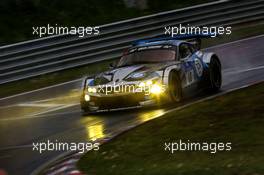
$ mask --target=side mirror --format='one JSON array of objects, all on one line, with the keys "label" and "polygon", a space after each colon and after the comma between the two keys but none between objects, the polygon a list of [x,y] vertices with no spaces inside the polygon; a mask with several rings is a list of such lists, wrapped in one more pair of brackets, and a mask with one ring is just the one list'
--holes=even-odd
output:
[{"label": "side mirror", "polygon": [[109,68],[112,69],[116,68],[118,64],[118,60],[114,60],[113,62],[109,64]]},{"label": "side mirror", "polygon": [[200,50],[201,48],[201,39],[199,37],[196,41],[196,44],[195,42],[194,46],[196,50]]},{"label": "side mirror", "polygon": [[114,65],[116,64],[112,62],[112,63],[109,64],[109,68],[112,69],[113,69],[117,66]]},{"label": "side mirror", "polygon": [[200,50],[201,48],[201,39],[199,38],[194,38],[196,39],[187,40],[191,43],[192,43],[195,50]]}]

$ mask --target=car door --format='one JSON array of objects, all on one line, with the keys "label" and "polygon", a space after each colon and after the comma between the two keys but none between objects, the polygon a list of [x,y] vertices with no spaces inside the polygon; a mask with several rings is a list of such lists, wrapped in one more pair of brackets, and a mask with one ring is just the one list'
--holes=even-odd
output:
[{"label": "car door", "polygon": [[188,43],[181,43],[179,47],[179,59],[181,63],[182,72],[183,74],[183,89],[185,92],[185,96],[187,96],[195,94],[197,86],[197,81],[198,81],[196,73],[195,66],[194,52],[192,48],[190,47]]}]

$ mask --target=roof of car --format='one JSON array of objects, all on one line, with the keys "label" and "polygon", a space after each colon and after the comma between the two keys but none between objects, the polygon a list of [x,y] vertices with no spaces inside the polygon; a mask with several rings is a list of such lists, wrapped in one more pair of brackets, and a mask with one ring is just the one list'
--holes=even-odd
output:
[{"label": "roof of car", "polygon": [[167,44],[170,45],[178,46],[182,43],[187,41],[181,40],[166,40],[162,41],[164,40],[154,41],[147,42],[143,40],[144,41],[138,42],[135,46],[137,47],[148,46],[161,45],[165,45]]},{"label": "roof of car", "polygon": [[132,46],[135,47],[153,46],[156,45],[164,45],[168,44],[171,45],[178,46],[182,43],[184,42],[192,44],[191,43],[187,41],[196,39],[197,40],[203,38],[209,38],[216,35],[213,35],[213,33],[208,33],[210,34],[195,34],[177,35],[172,37],[167,35],[164,35],[156,37],[149,38],[137,40],[132,43]]}]

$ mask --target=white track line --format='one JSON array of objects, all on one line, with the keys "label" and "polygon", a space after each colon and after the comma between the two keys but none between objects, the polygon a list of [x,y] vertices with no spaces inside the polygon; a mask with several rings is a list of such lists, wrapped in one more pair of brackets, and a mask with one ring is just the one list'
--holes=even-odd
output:
[{"label": "white track line", "polygon": [[82,80],[82,78],[78,79],[77,79],[69,81],[63,83],[57,84],[50,86],[49,86],[42,88],[26,92],[21,93],[6,97],[2,98],[0,98],[0,101],[16,97],[32,93],[45,90],[56,87],[72,83],[77,82]]},{"label": "white track line", "polygon": [[17,106],[28,107],[45,107],[45,108],[49,107],[53,107],[62,106],[66,104],[41,104],[27,103],[20,103],[22,104],[18,104]]},{"label": "white track line", "polygon": [[54,103],[50,104],[38,104],[38,101],[34,101],[29,103],[24,103],[14,104],[12,105],[0,106],[0,109],[2,109],[14,107],[46,107],[44,108],[50,107],[54,107],[66,105],[67,104],[57,103],[59,104]]},{"label": "white track line", "polygon": [[41,112],[26,116],[22,117],[20,117],[6,118],[0,119],[0,122],[9,121],[20,120],[24,119],[28,119],[43,118],[47,116],[41,114],[44,114],[55,111],[70,107],[76,106],[80,104],[78,103],[75,104],[72,104],[59,107],[58,107],[48,110]]},{"label": "white track line", "polygon": [[233,73],[240,73],[252,71],[262,69],[264,69],[264,66],[259,66],[257,67],[250,68],[243,70],[239,70]]},{"label": "white track line", "polygon": [[23,145],[13,146],[9,146],[0,148],[0,152],[1,151],[12,149],[19,149],[32,147],[32,145],[28,144],[30,145]]},{"label": "white track line", "polygon": [[264,69],[264,65],[262,66],[261,66],[250,68],[239,70],[233,70],[235,69],[229,70],[227,70],[223,73],[228,75],[231,74],[235,74],[248,72],[257,70]]}]

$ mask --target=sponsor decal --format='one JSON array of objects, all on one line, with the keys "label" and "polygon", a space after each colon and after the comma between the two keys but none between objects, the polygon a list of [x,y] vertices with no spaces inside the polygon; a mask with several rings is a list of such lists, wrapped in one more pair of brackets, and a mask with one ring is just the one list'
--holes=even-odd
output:
[{"label": "sponsor decal", "polygon": [[195,58],[194,62],[195,60],[195,67],[198,77],[201,77],[203,73],[203,66],[201,60],[199,58]]}]

